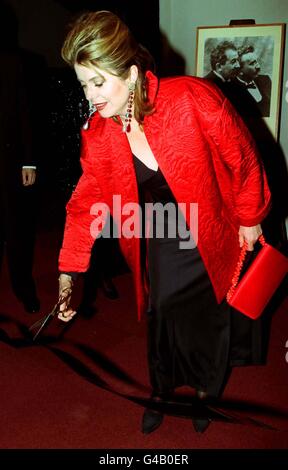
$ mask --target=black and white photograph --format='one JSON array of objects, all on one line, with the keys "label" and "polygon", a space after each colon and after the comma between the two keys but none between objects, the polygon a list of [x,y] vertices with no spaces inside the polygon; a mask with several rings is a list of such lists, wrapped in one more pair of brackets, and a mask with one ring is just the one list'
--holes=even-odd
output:
[{"label": "black and white photograph", "polygon": [[283,24],[273,25],[253,25],[221,27],[198,27],[197,34],[196,75],[214,82],[230,99],[243,116],[250,118],[264,118],[273,135],[277,138],[278,131],[280,90],[281,86],[282,62],[283,49],[282,45],[283,35]]}]

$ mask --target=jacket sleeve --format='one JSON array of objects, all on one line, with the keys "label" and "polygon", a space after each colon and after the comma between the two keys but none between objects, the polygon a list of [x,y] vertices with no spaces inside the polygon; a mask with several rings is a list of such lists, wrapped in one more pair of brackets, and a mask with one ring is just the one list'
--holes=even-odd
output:
[{"label": "jacket sleeve", "polygon": [[271,204],[271,196],[262,162],[253,139],[245,124],[227,99],[225,98],[222,103],[221,110],[216,113],[206,114],[208,123],[207,132],[210,142],[215,170],[221,193],[224,200],[229,210],[233,212],[232,217],[239,225],[248,226],[256,225],[264,219],[270,210]]},{"label": "jacket sleeve", "polygon": [[[62,246],[59,257],[59,271],[74,272],[84,272],[88,269],[92,247],[95,240],[102,230],[91,232],[92,224],[95,218],[91,213],[91,209],[95,203],[99,203],[103,200],[101,191],[95,174],[89,160],[89,152],[84,139],[82,141],[81,162],[83,173],[66,207],[66,221]],[[107,215],[103,213],[103,218]]]}]

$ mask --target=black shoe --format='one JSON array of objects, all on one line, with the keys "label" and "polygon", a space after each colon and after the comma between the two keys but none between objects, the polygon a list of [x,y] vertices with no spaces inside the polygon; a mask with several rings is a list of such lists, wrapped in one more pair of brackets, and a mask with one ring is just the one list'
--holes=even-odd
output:
[{"label": "black shoe", "polygon": [[143,415],[142,422],[142,433],[147,434],[149,434],[156,430],[162,423],[164,418],[163,414],[156,411],[154,411],[148,408],[146,408]]},{"label": "black shoe", "polygon": [[[210,419],[206,418],[192,418],[192,422],[195,430],[197,433],[204,433],[208,427],[211,421]],[[198,400],[204,401],[208,398],[208,394],[206,391],[200,390],[196,390],[196,396]]]},{"label": "black shoe", "polygon": [[204,433],[208,427],[211,421],[211,420],[204,418],[192,418],[192,422],[195,430],[197,433]]},{"label": "black shoe", "polygon": [[205,432],[211,422],[211,420],[207,418],[192,418],[192,421],[195,431],[201,433]]},{"label": "black shoe", "polygon": [[118,299],[119,297],[118,291],[110,278],[106,278],[102,280],[101,281],[100,286],[103,292],[106,297],[112,300]]},{"label": "black shoe", "polygon": [[40,311],[40,303],[39,299],[35,296],[31,296],[23,299],[22,297],[21,302],[22,302],[26,312],[29,313],[36,313]]}]

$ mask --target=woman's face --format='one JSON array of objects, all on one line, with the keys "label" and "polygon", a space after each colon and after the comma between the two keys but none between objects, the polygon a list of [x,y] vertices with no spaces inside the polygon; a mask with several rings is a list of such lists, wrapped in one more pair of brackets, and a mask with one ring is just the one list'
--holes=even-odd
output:
[{"label": "woman's face", "polygon": [[89,100],[96,108],[100,115],[104,118],[108,118],[117,115],[125,115],[127,108],[129,93],[128,85],[130,80],[129,76],[125,81],[103,70],[93,66],[89,67],[78,64],[75,64],[74,68],[78,79],[82,86],[87,100]]}]

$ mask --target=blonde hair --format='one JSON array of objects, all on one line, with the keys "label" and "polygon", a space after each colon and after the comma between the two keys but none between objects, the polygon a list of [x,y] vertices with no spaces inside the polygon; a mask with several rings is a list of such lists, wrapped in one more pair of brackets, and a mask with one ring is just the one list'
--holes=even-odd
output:
[{"label": "blonde hair", "polygon": [[135,89],[134,108],[134,114],[137,121],[142,124],[145,116],[153,112],[153,103],[149,103],[146,82],[146,70],[154,70],[154,62],[151,55],[144,47],[137,43],[127,25],[117,16],[109,11],[96,11],[82,14],[71,26],[63,45],[61,53],[63,59],[72,67],[77,63],[88,67],[93,65],[100,69],[104,70],[124,80],[129,76],[131,65],[136,65],[138,69],[138,76]]}]

